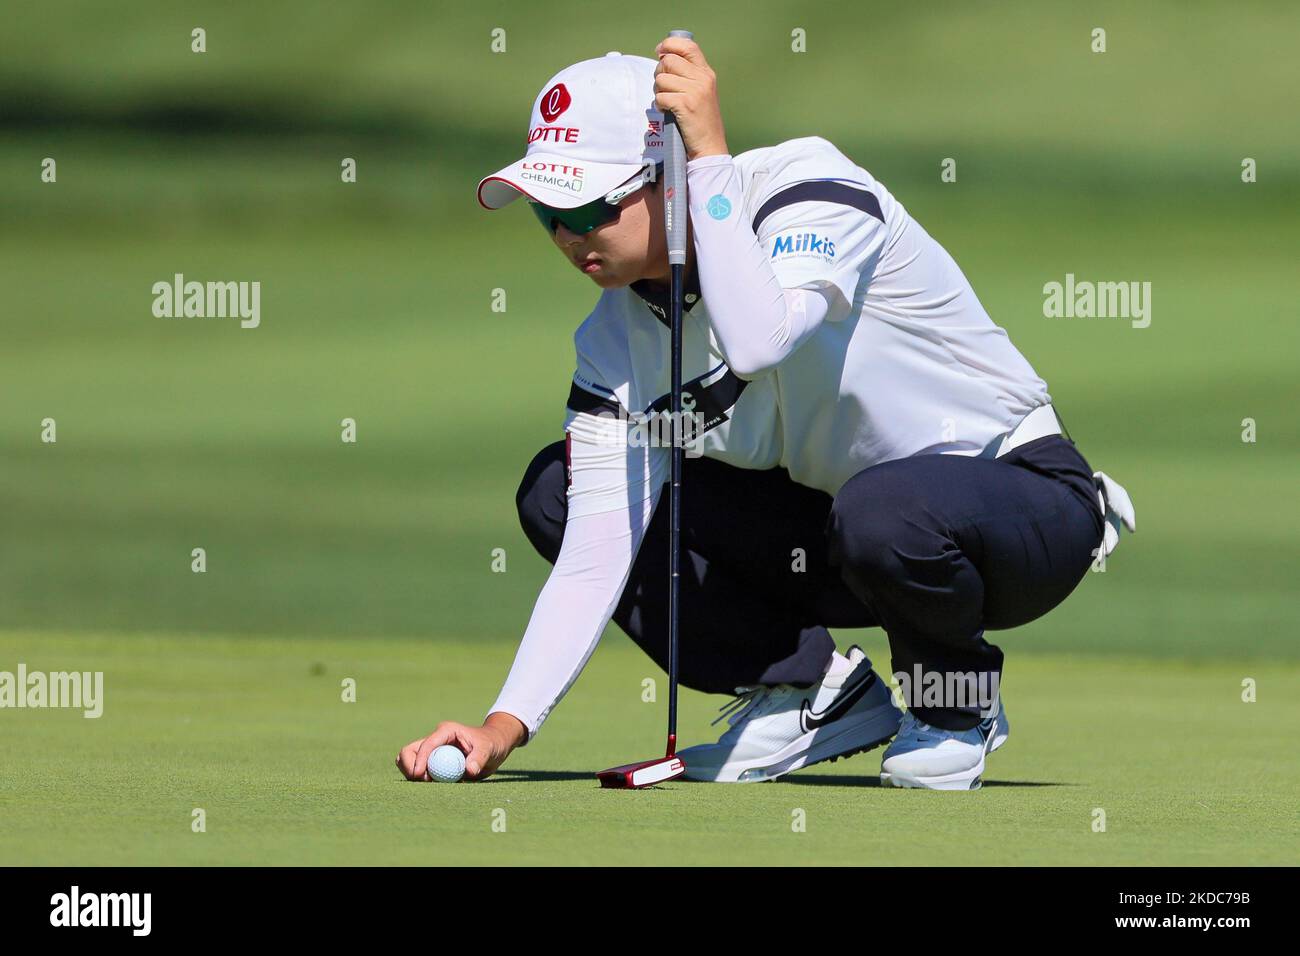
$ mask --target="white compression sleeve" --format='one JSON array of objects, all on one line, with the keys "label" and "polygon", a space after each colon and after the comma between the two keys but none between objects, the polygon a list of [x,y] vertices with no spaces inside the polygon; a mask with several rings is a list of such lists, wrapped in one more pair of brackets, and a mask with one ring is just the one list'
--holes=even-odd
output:
[{"label": "white compression sleeve", "polygon": [[518,718],[527,728],[530,741],[553,708],[574,683],[595,648],[618,603],[658,495],[658,491],[641,504],[639,520],[630,522],[626,513],[610,512],[573,518],[566,523],[562,547],[555,566],[540,593],[505,684],[489,712],[506,712]]},{"label": "white compression sleeve", "polygon": [[816,330],[829,310],[829,300],[817,290],[784,290],[746,218],[739,176],[730,155],[714,155],[688,161],[688,198],[701,293],[708,307],[715,336],[731,370],[741,377],[753,377],[779,364]]},{"label": "white compression sleeve", "polygon": [[489,712],[506,712],[523,722],[531,739],[580,674],[614,612],[657,501],[664,476],[662,462],[666,448],[629,449],[626,443],[626,422],[605,421],[589,415],[578,415],[569,427],[571,481],[568,512],[561,549],[551,573],[541,591],[504,686]]}]

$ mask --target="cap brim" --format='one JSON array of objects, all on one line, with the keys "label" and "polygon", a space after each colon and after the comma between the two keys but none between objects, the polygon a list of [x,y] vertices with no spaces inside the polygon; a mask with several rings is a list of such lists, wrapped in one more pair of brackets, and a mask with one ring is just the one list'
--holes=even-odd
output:
[{"label": "cap brim", "polygon": [[550,165],[562,170],[574,166],[573,158],[551,154],[533,153],[480,180],[477,189],[478,202],[486,209],[498,209],[523,196],[546,205],[561,209],[575,208],[600,198],[628,180],[642,169],[641,164],[617,164],[583,163],[581,176],[566,175],[562,172],[540,171],[539,166]]}]

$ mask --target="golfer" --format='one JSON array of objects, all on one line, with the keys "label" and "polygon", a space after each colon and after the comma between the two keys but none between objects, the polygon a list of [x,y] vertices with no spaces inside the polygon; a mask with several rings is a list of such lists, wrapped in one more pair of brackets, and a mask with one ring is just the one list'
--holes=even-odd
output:
[{"label": "golfer", "polygon": [[[479,182],[478,202],[495,210],[523,196],[556,249],[602,291],[575,335],[576,361],[562,440],[544,447],[525,469],[516,502],[526,537],[554,567],[537,600],[508,677],[481,727],[449,722],[403,748],[396,762],[408,779],[424,779],[429,752],[447,742],[467,752],[467,777],[484,778],[534,735],[579,675],[611,617],[661,668],[667,664],[668,506],[658,507],[672,450],[652,423],[669,406],[669,277],[661,184],[664,111],[674,113],[686,148],[689,213],[683,356],[684,407],[689,410],[691,440],[682,476],[681,684],[703,692],[732,695],[721,740],[679,750],[691,779],[754,782],[884,744],[881,781],[896,786],[943,789],[979,788],[988,754],[1006,742],[1010,725],[998,690],[1004,657],[987,632],[1020,626],[1057,607],[1135,521],[1124,489],[1090,467],[1063,429],[1044,382],[985,311],[954,260],[877,180],[822,137],[804,137],[733,156],[727,144],[712,70],[695,41],[669,36],[649,58],[614,53],[572,65],[549,80],[533,104],[526,156]],[[887,633],[903,711],[860,647],[838,650],[829,628],[875,626]]]}]

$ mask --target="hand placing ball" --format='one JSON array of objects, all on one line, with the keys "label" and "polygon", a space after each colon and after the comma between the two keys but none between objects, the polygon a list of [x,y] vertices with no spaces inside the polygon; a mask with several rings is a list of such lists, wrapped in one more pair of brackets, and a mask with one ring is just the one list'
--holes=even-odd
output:
[{"label": "hand placing ball", "polygon": [[[413,741],[401,749],[395,760],[397,768],[410,781],[439,781],[480,780],[491,775],[513,750],[526,741],[528,733],[521,721],[509,714],[493,712],[480,727],[451,721],[442,721],[431,734]],[[447,751],[440,766],[454,767],[454,771],[440,777],[435,767],[435,756]]]}]

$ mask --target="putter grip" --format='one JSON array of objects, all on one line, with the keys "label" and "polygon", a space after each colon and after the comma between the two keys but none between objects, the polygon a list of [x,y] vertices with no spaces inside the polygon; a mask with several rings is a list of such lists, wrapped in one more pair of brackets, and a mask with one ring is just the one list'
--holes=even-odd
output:
[{"label": "putter grip", "polygon": [[[669,264],[686,264],[687,222],[686,179],[686,156],[683,142],[673,112],[665,110],[664,115],[665,143],[665,223]],[[672,30],[668,35],[693,39],[693,33],[683,30]]]}]

